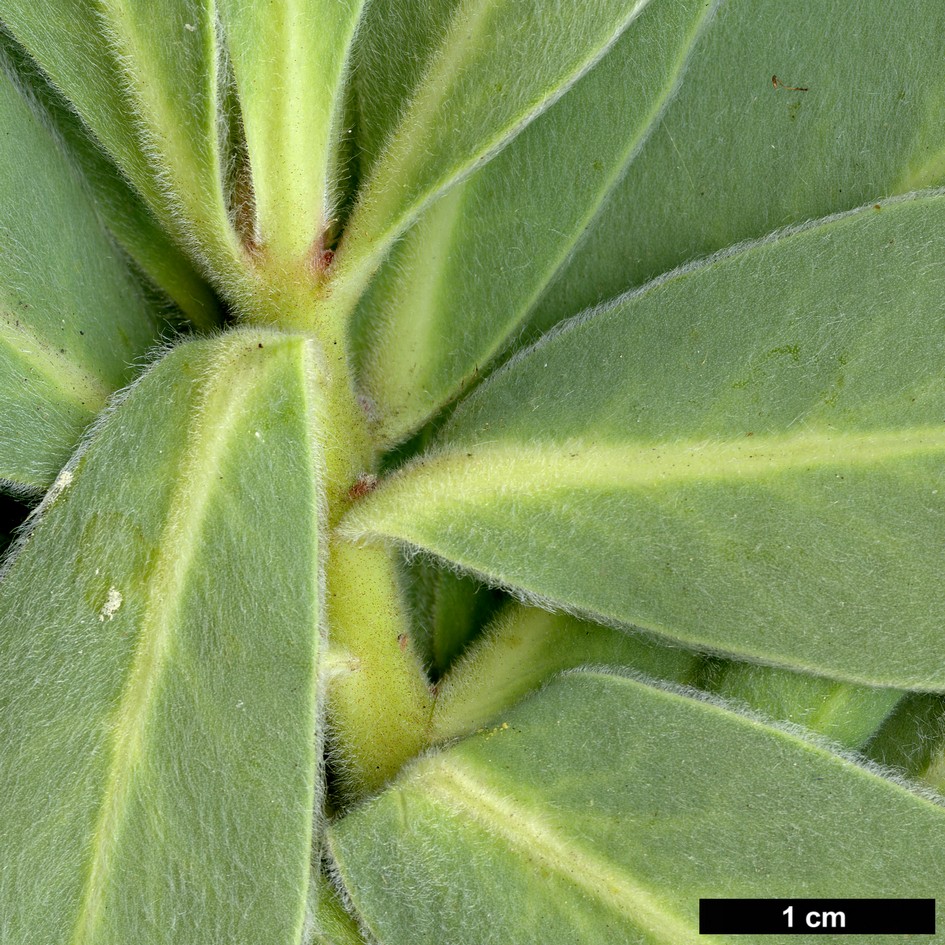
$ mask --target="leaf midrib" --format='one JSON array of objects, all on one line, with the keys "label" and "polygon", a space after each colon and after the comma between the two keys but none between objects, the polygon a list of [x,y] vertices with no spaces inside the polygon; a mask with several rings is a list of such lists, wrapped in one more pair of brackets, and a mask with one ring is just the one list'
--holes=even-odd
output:
[{"label": "leaf midrib", "polygon": [[214,364],[209,365],[203,401],[196,413],[168,509],[153,575],[137,635],[139,643],[114,718],[111,758],[99,816],[90,844],[90,865],[71,941],[75,945],[93,942],[103,913],[111,857],[116,851],[138,764],[144,749],[145,733],[174,642],[176,623],[211,498],[219,484],[217,470],[255,386],[252,378],[222,366],[230,352],[225,348]]},{"label": "leaf midrib", "polygon": [[8,348],[19,358],[56,386],[68,398],[83,408],[92,416],[115,389],[104,377],[77,364],[59,352],[30,326],[7,311],[0,308],[0,345]]},{"label": "leaf midrib", "polygon": [[467,40],[441,50],[431,63],[420,86],[420,91],[410,104],[404,122],[388,142],[387,155],[364,189],[365,196],[355,214],[357,226],[372,235],[366,247],[359,247],[348,262],[355,271],[378,264],[393,242],[434,199],[465,179],[473,170],[493,157],[531,122],[554,104],[604,57],[652,0],[637,0],[605,41],[577,63],[571,71],[560,76],[556,84],[522,106],[518,116],[501,126],[472,153],[432,181],[405,205],[396,210],[403,188],[396,183],[408,177],[411,163],[425,153],[428,128],[434,120],[439,104],[452,86],[444,77],[455,75],[461,64],[475,48],[474,39],[492,7],[492,0],[479,0],[478,6],[471,13],[466,6],[457,9],[450,26],[450,33],[465,35]]},{"label": "leaf midrib", "polygon": [[435,801],[453,810],[458,807],[491,835],[502,838],[517,852],[532,861],[538,860],[545,868],[637,927],[646,928],[650,934],[667,945],[694,945],[698,942],[712,943],[713,939],[697,935],[697,930],[658,902],[657,898],[613,863],[604,860],[571,839],[567,838],[525,805],[499,792],[468,765],[453,759],[440,759],[436,766],[436,776],[425,780],[425,790]]},{"label": "leaf midrib", "polygon": [[945,453],[945,425],[929,425],[896,430],[806,432],[793,435],[746,435],[727,439],[685,440],[665,443],[635,442],[607,444],[575,440],[553,443],[516,444],[509,442],[475,445],[416,461],[366,501],[348,522],[369,521],[373,508],[387,508],[399,492],[423,501],[425,505],[445,506],[477,499],[584,489],[601,490],[644,490],[689,483],[729,481],[758,481],[792,472],[818,470],[831,467],[846,469],[871,467],[919,456]]}]

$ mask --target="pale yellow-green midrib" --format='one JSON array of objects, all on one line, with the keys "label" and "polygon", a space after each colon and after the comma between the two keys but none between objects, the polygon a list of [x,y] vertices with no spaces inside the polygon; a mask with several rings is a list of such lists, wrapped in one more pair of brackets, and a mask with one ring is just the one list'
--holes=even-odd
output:
[{"label": "pale yellow-green midrib", "polygon": [[508,843],[510,848],[530,861],[527,870],[533,871],[536,860],[552,873],[575,887],[583,896],[595,900],[630,924],[646,931],[649,941],[661,941],[669,945],[694,945],[698,942],[712,943],[713,939],[698,935],[693,927],[668,911],[655,896],[637,883],[615,863],[608,862],[560,833],[536,812],[497,791],[466,765],[452,759],[437,762],[434,776],[424,780],[424,792],[438,802],[477,821],[491,836],[500,837]]},{"label": "pale yellow-green midrib", "polygon": [[834,471],[838,478],[851,471],[945,453],[945,426],[927,426],[904,429],[861,432],[802,433],[789,436],[743,436],[735,440],[686,441],[662,444],[605,444],[572,440],[557,444],[530,444],[498,443],[482,446],[472,445],[416,462],[353,512],[345,526],[346,535],[361,534],[387,517],[409,509],[453,506],[475,500],[524,496],[533,499],[547,493],[578,490],[601,491],[642,491],[690,483],[765,481],[789,473]]},{"label": "pale yellow-green midrib", "polygon": [[[209,369],[207,376],[211,377],[194,422],[170,504],[153,574],[138,633],[139,645],[116,712],[108,778],[96,827],[90,842],[90,865],[72,940],[73,945],[93,943],[102,915],[110,868],[133,785],[135,770],[144,748],[144,732],[173,644],[176,623],[189,576],[198,549],[206,512],[219,481],[217,470],[256,387],[257,371],[245,372]],[[231,345],[218,354],[216,367],[223,367]]]}]

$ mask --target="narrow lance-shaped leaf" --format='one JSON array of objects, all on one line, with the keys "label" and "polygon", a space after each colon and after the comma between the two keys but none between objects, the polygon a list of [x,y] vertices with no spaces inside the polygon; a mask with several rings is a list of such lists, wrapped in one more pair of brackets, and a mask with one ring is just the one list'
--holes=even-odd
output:
[{"label": "narrow lance-shaped leaf", "polygon": [[545,4],[533,1],[510,3],[500,0],[463,0],[455,5],[421,81],[363,187],[344,240],[344,267],[338,277],[360,287],[392,244],[427,204],[501,149],[509,140],[558,98],[605,54],[649,0],[597,0],[558,7],[551,16]]},{"label": "narrow lance-shaped leaf", "polygon": [[656,677],[681,683],[690,683],[701,668],[702,659],[691,651],[663,645],[640,633],[601,625],[566,614],[556,613],[512,603],[501,612],[440,683],[432,723],[432,741],[443,741],[473,732],[499,716],[561,671],[584,666],[603,665],[624,667]]},{"label": "narrow lance-shaped leaf", "polygon": [[717,661],[701,681],[701,687],[731,700],[743,700],[751,707],[776,720],[793,722],[849,748],[860,748],[880,727],[904,695],[899,689],[877,688],[850,684],[825,677],[738,661]]},{"label": "narrow lance-shaped leaf", "polygon": [[872,207],[750,245],[664,279],[596,314],[578,319],[507,366],[468,399],[441,433],[440,445],[364,500],[343,525],[346,535],[384,535],[431,551],[491,580],[614,621],[630,623],[694,645],[867,684],[945,690],[940,642],[945,600],[937,552],[945,542],[945,388],[942,384],[945,196],[932,194]]},{"label": "narrow lance-shaped leaf", "polygon": [[378,433],[387,443],[401,439],[475,380],[514,335],[537,297],[577,242],[657,120],[678,83],[692,49],[715,5],[704,0],[653,0],[600,62],[488,164],[429,208],[393,250],[359,308],[356,327],[362,352],[361,376],[376,411]]},{"label": "narrow lance-shaped leaf", "polygon": [[[386,945],[480,945],[484,942],[554,942],[563,945],[619,941],[655,945],[736,944],[744,937],[699,935],[699,898],[940,897],[945,860],[945,808],[818,746],[708,702],[604,672],[579,672],[563,677],[496,720],[489,730],[418,762],[385,793],[331,826],[328,841],[352,900],[374,935]],[[769,936],[774,945],[798,942],[795,936]]]},{"label": "narrow lance-shaped leaf", "polygon": [[308,906],[305,926],[301,940],[301,945],[366,945],[356,922],[345,910],[341,902],[337,891],[331,884],[322,870],[314,870],[310,886]]},{"label": "narrow lance-shaped leaf", "polygon": [[9,70],[9,62],[0,55],[0,165],[5,169],[0,184],[0,478],[16,489],[37,492],[50,484],[75,447],[85,427],[104,405],[108,395],[128,381],[131,363],[154,343],[160,327],[122,257],[101,226],[88,190],[48,126],[38,104],[21,91]]},{"label": "narrow lance-shaped leaf", "polygon": [[937,694],[911,693],[903,699],[863,750],[865,754],[882,765],[897,769],[909,777],[926,783],[945,796],[945,697]]},{"label": "narrow lance-shaped leaf", "polygon": [[298,941],[304,922],[318,777],[319,535],[319,452],[313,439],[320,426],[313,351],[309,341],[272,333],[236,332],[218,340],[186,343],[162,359],[104,419],[40,507],[38,522],[13,559],[0,588],[0,781],[4,786],[4,822],[0,837],[0,940],[75,945],[113,945],[118,942],[247,942],[277,945]]},{"label": "narrow lance-shaped leaf", "polygon": [[62,138],[67,154],[80,171],[94,200],[95,208],[110,232],[146,277],[180,309],[197,328],[208,328],[219,324],[218,304],[212,291],[183,252],[162,228],[139,194],[135,191],[58,91],[48,81],[36,65],[6,34],[0,32],[0,46],[19,82],[28,87],[30,95],[40,102],[54,132]]},{"label": "narrow lance-shaped leaf", "polygon": [[331,177],[338,172],[336,159],[349,47],[364,0],[305,0],[301,3],[273,4],[240,0],[222,0],[220,11],[240,101],[240,111],[250,167],[255,218],[255,240],[260,251],[274,253],[282,263],[294,263],[314,249],[329,221],[338,182]]},{"label": "narrow lance-shaped leaf", "polygon": [[459,574],[433,559],[422,558],[404,563],[403,576],[405,590],[414,615],[415,632],[421,651],[430,665],[434,677],[442,675],[470,642],[483,628],[505,599],[501,593],[464,574]]},{"label": "narrow lance-shaped leaf", "polygon": [[236,119],[225,111],[225,57],[218,43],[214,6],[211,0],[166,0],[159,4],[125,0],[52,0],[44,6],[44,17],[36,17],[34,5],[18,0],[0,0],[0,18],[51,78],[126,173],[169,232],[184,240],[197,257],[219,276],[240,266],[241,255],[229,218],[225,186],[228,170],[221,148],[221,124]]},{"label": "narrow lance-shaped leaf", "polygon": [[945,32],[945,6],[936,0],[851,4],[838,0],[726,0],[697,50],[680,91],[643,150],[534,316],[540,329],[660,275],[700,255],[767,234],[774,229],[851,209],[869,201],[945,183],[945,76],[941,68],[941,38]]},{"label": "narrow lance-shaped leaf", "polygon": [[353,64],[351,83],[357,128],[358,169],[362,178],[368,178],[425,77],[447,34],[451,17],[465,0],[403,0],[397,3],[367,3],[364,9],[362,25],[358,30],[352,50]]}]

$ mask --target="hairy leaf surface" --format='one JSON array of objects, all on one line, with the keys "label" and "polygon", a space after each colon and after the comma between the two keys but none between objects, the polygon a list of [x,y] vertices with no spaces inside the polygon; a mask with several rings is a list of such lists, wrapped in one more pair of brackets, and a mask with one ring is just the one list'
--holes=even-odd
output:
[{"label": "hairy leaf surface", "polygon": [[[628,942],[661,945],[738,942],[738,937],[698,935],[699,897],[930,897],[939,894],[945,862],[945,808],[817,746],[717,705],[601,671],[566,675],[497,720],[489,730],[418,762],[385,793],[332,826],[328,840],[352,899],[379,940],[387,945],[483,945],[516,942]],[[816,937],[771,937],[773,943],[817,942]]]},{"label": "hairy leaf surface", "polygon": [[0,0],[0,19],[51,78],[132,181],[168,231],[187,242],[199,258],[218,272],[228,272],[241,258],[229,220],[225,186],[228,169],[222,147],[226,137],[222,122],[236,117],[224,114],[227,81],[225,56],[218,42],[215,8],[212,0],[165,0],[158,4],[127,0],[48,0],[41,16],[36,16],[35,5],[23,0]]},{"label": "hairy leaf surface", "polygon": [[331,175],[337,172],[334,156],[342,130],[339,126],[349,46],[364,0],[310,0],[278,4],[222,0],[220,10],[240,101],[240,110],[250,166],[257,242],[264,251],[273,251],[291,263],[312,250],[327,224],[337,184]]},{"label": "hairy leaf surface", "polygon": [[358,313],[363,380],[377,410],[379,435],[386,441],[398,441],[469,384],[515,334],[532,304],[584,231],[655,123],[684,71],[689,54],[715,7],[704,0],[653,0],[595,67],[488,164],[429,208],[395,248],[375,280]]},{"label": "hairy leaf surface", "polygon": [[297,942],[304,921],[317,782],[317,660],[320,649],[318,452],[312,438],[320,425],[310,342],[273,333],[235,332],[220,340],[185,343],[161,360],[101,422],[86,447],[58,478],[0,585],[0,779],[4,787],[4,820],[0,838],[0,941],[112,945],[119,942],[273,943]]},{"label": "hairy leaf surface", "polygon": [[95,208],[110,232],[152,284],[159,289],[200,329],[219,325],[218,304],[211,290],[182,250],[161,227],[151,211],[58,91],[49,82],[37,66],[7,34],[0,32],[0,54],[19,83],[28,88],[29,95],[41,104],[42,111],[54,132],[63,139],[65,153],[75,164],[87,184],[95,203]]},{"label": "hairy leaf surface", "polygon": [[129,380],[131,362],[155,342],[159,327],[124,259],[104,231],[86,187],[35,103],[28,101],[0,59],[0,164],[5,169],[0,181],[0,478],[19,489],[37,491],[48,486],[70,455],[85,428],[113,392]]},{"label": "hairy leaf surface", "polygon": [[699,656],[691,651],[657,644],[654,640],[639,633],[604,626],[563,613],[556,613],[512,603],[500,612],[483,634],[463,655],[437,687],[437,699],[431,725],[434,742],[468,734],[487,723],[563,670],[592,665],[618,666],[681,683],[690,683],[702,666]]},{"label": "hairy leaf surface", "polygon": [[596,314],[576,320],[511,363],[472,395],[443,431],[440,445],[366,499],[346,522],[348,536],[375,534],[418,545],[497,582],[610,621],[631,623],[698,646],[876,685],[945,690],[945,669],[939,656],[944,605],[938,553],[945,541],[944,328],[945,195],[935,193],[876,206],[739,248],[703,265],[678,272]]},{"label": "hairy leaf surface", "polygon": [[782,227],[857,207],[868,201],[945,183],[945,75],[941,68],[941,38],[945,31],[945,6],[936,0],[917,0],[906,5],[890,0],[851,5],[843,0],[726,0],[698,49],[679,94],[565,270],[534,316],[540,329],[649,280],[693,258]]},{"label": "hairy leaf surface", "polygon": [[425,45],[430,62],[364,184],[344,242],[348,266],[369,272],[374,269],[392,242],[433,199],[496,153],[540,113],[551,105],[605,54],[650,0],[590,0],[579,5],[558,6],[552,16],[544,3],[533,1],[510,3],[500,0],[461,0],[453,5],[435,3],[435,14],[420,21],[443,30],[434,43]]}]

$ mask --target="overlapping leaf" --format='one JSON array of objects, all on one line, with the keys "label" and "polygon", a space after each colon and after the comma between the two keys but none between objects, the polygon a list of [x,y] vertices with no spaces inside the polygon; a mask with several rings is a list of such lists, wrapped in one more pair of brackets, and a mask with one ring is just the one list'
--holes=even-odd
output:
[{"label": "overlapping leaf", "polygon": [[715,6],[702,0],[652,1],[609,51],[604,59],[487,165],[428,209],[392,252],[359,309],[357,326],[363,351],[361,373],[377,415],[379,436],[388,441],[398,441],[469,384],[516,332],[535,299],[577,241],[655,123],[683,73],[688,56]]},{"label": "overlapping leaf", "polygon": [[[498,151],[596,63],[647,4],[648,0],[595,0],[577,5],[559,6],[551,16],[545,4],[533,1],[510,4],[496,0],[461,0],[455,3],[436,3],[431,13],[420,17],[418,30],[408,25],[407,36],[431,27],[442,32],[420,41],[419,56],[425,67],[405,71],[418,82],[365,180],[344,241],[346,278],[359,285],[371,274],[392,243],[426,205]],[[405,70],[394,69],[394,82],[400,85]],[[375,110],[367,104],[368,115],[387,108]]]},{"label": "overlapping leaf", "polygon": [[719,664],[712,667],[704,674],[701,686],[728,699],[742,701],[771,718],[795,723],[850,748],[861,748],[881,726],[903,696],[898,689],[866,687],[782,669],[737,661],[715,661]]},{"label": "overlapping leaf", "polygon": [[149,280],[163,293],[200,329],[219,325],[218,304],[212,292],[185,254],[162,228],[139,194],[131,186],[61,95],[52,87],[36,65],[7,34],[0,32],[0,47],[11,72],[37,102],[53,130],[63,141],[66,154],[76,165],[87,184],[97,211],[110,232]]},{"label": "overlapping leaf", "polygon": [[220,12],[239,97],[242,123],[250,168],[255,219],[253,240],[265,251],[275,252],[284,262],[294,262],[314,249],[326,226],[336,198],[338,168],[333,159],[340,136],[343,84],[346,75],[348,50],[364,0],[305,0],[301,3],[283,4],[248,3],[243,0],[222,0]]},{"label": "overlapping leaf", "polygon": [[541,329],[658,276],[691,259],[786,226],[857,207],[867,201],[945,183],[945,81],[940,65],[945,8],[938,0],[922,0],[904,5],[891,0],[856,5],[839,0],[726,0],[700,44],[678,96],[559,279],[535,313],[534,324]]},{"label": "overlapping leaf", "polygon": [[[945,808],[799,738],[683,694],[603,672],[584,672],[565,676],[514,709],[495,718],[489,730],[418,762],[386,793],[336,823],[329,832],[330,846],[351,896],[375,937],[386,945],[534,942],[574,943],[627,941],[671,945],[736,942],[738,938],[698,935],[699,897],[931,897],[939,895],[944,868]],[[798,938],[771,936],[772,943],[796,942]]]},{"label": "overlapping leaf", "polygon": [[111,945],[118,942],[245,942],[281,944],[299,939],[304,919],[317,782],[317,664],[320,648],[318,451],[312,439],[320,425],[310,342],[269,333],[236,332],[218,340],[186,343],[160,361],[98,427],[84,452],[61,474],[0,586],[0,777],[4,792],[0,853],[0,941]]},{"label": "overlapping leaf", "polygon": [[39,108],[24,95],[7,68],[9,62],[0,59],[0,163],[4,170],[0,183],[0,478],[19,489],[34,491],[47,487],[70,455],[87,424],[103,406],[108,395],[128,381],[132,362],[154,342],[160,327],[123,258],[102,227],[90,195]]},{"label": "overlapping leaf", "polygon": [[208,0],[168,0],[157,5],[126,0],[52,0],[44,5],[44,16],[35,16],[35,5],[21,0],[4,0],[0,5],[0,20],[46,72],[120,166],[168,231],[188,243],[199,259],[218,274],[231,272],[242,259],[229,218],[225,122],[236,123],[237,117],[227,106],[226,56],[218,41],[214,5]]},{"label": "overlapping leaf", "polygon": [[628,668],[659,678],[688,684],[697,676],[703,661],[692,651],[661,645],[639,633],[604,626],[566,614],[554,613],[513,603],[503,610],[439,683],[431,729],[434,742],[466,735],[484,725],[562,671],[583,666],[604,665]]},{"label": "overlapping leaf", "polygon": [[865,209],[746,247],[665,279],[593,316],[582,318],[520,357],[473,394],[443,431],[441,443],[364,501],[345,523],[348,536],[383,535],[427,549],[487,578],[608,620],[631,623],[689,643],[855,681],[906,688],[945,689],[945,670],[939,656],[944,601],[936,551],[945,541],[943,330],[945,196],[936,193]]}]

